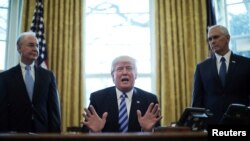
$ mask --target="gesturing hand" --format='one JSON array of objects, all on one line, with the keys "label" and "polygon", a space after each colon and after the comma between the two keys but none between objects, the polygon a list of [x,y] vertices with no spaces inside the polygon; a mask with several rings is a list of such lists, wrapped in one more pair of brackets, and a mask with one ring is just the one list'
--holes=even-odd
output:
[{"label": "gesturing hand", "polygon": [[90,108],[84,108],[83,116],[85,119],[84,121],[83,119],[83,124],[87,126],[91,131],[92,132],[102,132],[100,131],[104,128],[106,121],[106,119],[108,114],[107,112],[103,113],[102,118],[99,117],[94,108],[91,104],[89,107]]},{"label": "gesturing hand", "polygon": [[155,125],[162,117],[160,114],[160,109],[158,104],[151,103],[148,108],[145,114],[144,115],[144,116],[141,115],[141,111],[139,110],[137,110],[137,114],[139,123],[143,131],[152,131],[152,130]]}]

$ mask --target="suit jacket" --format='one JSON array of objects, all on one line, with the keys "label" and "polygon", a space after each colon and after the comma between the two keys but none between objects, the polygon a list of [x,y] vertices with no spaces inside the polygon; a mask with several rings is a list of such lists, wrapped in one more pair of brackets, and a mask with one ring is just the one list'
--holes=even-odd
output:
[{"label": "suit jacket", "polygon": [[1,132],[9,131],[20,132],[61,132],[61,124],[60,107],[58,94],[56,85],[55,78],[52,72],[47,70],[40,67],[35,67],[35,80],[33,94],[32,103],[29,99],[22,73],[20,65],[18,65],[0,74],[0,89],[1,101],[4,101],[0,108],[1,115],[3,114],[6,116],[0,116],[0,126],[4,125],[0,131]]},{"label": "suit jacket", "polygon": [[237,103],[247,105],[249,105],[250,85],[250,59],[232,53],[230,59],[228,70],[226,76],[226,83],[224,87],[222,85],[218,73],[216,65],[216,59],[215,55],[208,59],[207,59],[196,66],[194,81],[193,96],[192,107],[203,107],[209,109],[214,115],[208,120],[208,124],[220,124],[221,120],[229,105],[233,103]]},{"label": "suit jacket", "polygon": [[7,123],[8,119],[8,115],[6,111],[7,107],[8,109],[8,104],[6,98],[7,100],[6,95],[7,97],[4,87],[5,87],[4,84],[3,77],[3,73],[0,73],[0,133],[3,132],[8,132],[8,121]]},{"label": "suit jacket", "polygon": [[[90,99],[90,103],[95,109],[98,115],[101,117],[104,112],[108,112],[108,114],[105,126],[102,132],[119,132],[118,117],[119,112],[117,98],[116,92],[116,88],[114,87],[109,87],[95,92],[91,94]],[[141,128],[138,121],[137,114],[136,110],[141,110],[143,116],[145,114],[148,107],[151,102],[156,103],[158,103],[157,97],[153,94],[142,90],[138,88],[134,88],[134,92],[133,93],[131,107],[130,111],[129,118],[128,132],[140,132]],[[82,131],[86,131],[87,127],[83,125]],[[158,122],[156,126],[157,126],[161,125]]]}]

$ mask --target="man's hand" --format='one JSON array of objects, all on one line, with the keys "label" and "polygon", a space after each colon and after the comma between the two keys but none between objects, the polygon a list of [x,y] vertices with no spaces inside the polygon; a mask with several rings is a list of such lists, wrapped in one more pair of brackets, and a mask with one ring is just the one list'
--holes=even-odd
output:
[{"label": "man's hand", "polygon": [[151,132],[155,125],[162,117],[160,114],[160,109],[158,104],[151,103],[148,108],[145,114],[144,115],[144,116],[141,115],[141,111],[139,110],[137,110],[137,114],[139,123],[143,131],[147,131]]},{"label": "man's hand", "polygon": [[90,108],[84,108],[85,114],[83,111],[83,116],[85,119],[84,121],[83,119],[83,124],[87,126],[91,131],[92,132],[101,132],[105,125],[107,116],[108,114],[107,112],[103,113],[102,118],[99,117],[94,108],[91,104],[89,107]]}]

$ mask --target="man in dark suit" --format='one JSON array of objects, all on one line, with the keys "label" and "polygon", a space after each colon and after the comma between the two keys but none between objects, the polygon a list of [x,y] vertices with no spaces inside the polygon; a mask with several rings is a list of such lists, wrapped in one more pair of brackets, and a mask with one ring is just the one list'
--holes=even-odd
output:
[{"label": "man in dark suit", "polygon": [[[216,25],[209,28],[208,35],[208,40],[211,50],[215,53],[212,57],[205,60],[197,65],[196,68],[194,79],[193,97],[192,104],[193,107],[201,107],[209,109],[214,115],[208,119],[208,124],[221,124],[222,122],[223,116],[227,109],[230,104],[235,103],[249,105],[250,87],[250,59],[245,57],[234,54],[229,48],[230,35],[226,27],[220,25]],[[223,62],[225,65],[223,69]],[[222,71],[225,70],[225,73]],[[225,76],[222,75],[225,74]]]},{"label": "man in dark suit", "polygon": [[[152,131],[155,126],[159,126],[161,117],[157,97],[153,94],[145,91],[138,88],[134,87],[135,80],[137,76],[137,71],[135,59],[128,56],[120,56],[115,58],[112,64],[111,73],[115,86],[106,88],[95,92],[91,94],[90,99],[90,104],[89,108],[84,108],[84,112],[83,115],[85,119],[83,129],[83,131],[90,129],[90,132],[133,132],[148,131]],[[125,93],[127,95],[126,100],[126,109],[128,116],[128,124],[126,131],[121,131],[120,127],[122,123],[119,123],[119,112],[121,100],[120,96]]]},{"label": "man in dark suit", "polygon": [[[61,132],[61,119],[59,98],[56,84],[54,76],[52,72],[43,68],[35,66],[35,61],[38,56],[38,42],[36,37],[34,33],[30,32],[23,32],[19,37],[17,41],[17,49],[20,54],[20,63],[16,66],[0,74],[0,92],[1,97],[0,101],[4,101],[4,103],[1,103],[0,111],[2,116],[0,116],[1,132],[27,132],[42,133],[46,132],[53,133],[51,132],[57,133]],[[29,93],[28,86],[26,83],[26,76],[27,70],[24,68],[29,65],[31,67],[30,72],[30,79],[34,81],[31,93]]]},{"label": "man in dark suit", "polygon": [[8,129],[8,125],[6,121],[8,121],[7,113],[5,112],[7,108],[8,104],[7,105],[6,95],[6,91],[5,93],[4,89],[5,91],[4,86],[5,88],[3,79],[2,74],[3,73],[0,73],[0,133],[3,132],[8,132],[7,127]]}]

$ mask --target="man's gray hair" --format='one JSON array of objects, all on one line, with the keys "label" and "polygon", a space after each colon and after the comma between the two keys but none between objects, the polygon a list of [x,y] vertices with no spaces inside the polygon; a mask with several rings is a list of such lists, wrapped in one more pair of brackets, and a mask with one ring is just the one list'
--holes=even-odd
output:
[{"label": "man's gray hair", "polygon": [[219,29],[222,33],[226,35],[230,35],[228,30],[225,26],[219,25],[214,25],[210,27],[208,27],[208,33],[211,29],[215,28]]},{"label": "man's gray hair", "polygon": [[115,70],[115,66],[120,62],[130,62],[133,66],[136,73],[137,73],[137,71],[136,60],[133,58],[129,56],[119,56],[115,58],[112,62],[111,71],[111,73],[112,75]]},{"label": "man's gray hair", "polygon": [[19,49],[22,41],[24,37],[29,36],[34,36],[37,40],[36,35],[34,32],[28,31],[29,32],[24,32],[20,34],[18,38],[16,43],[17,47],[17,49]]}]

